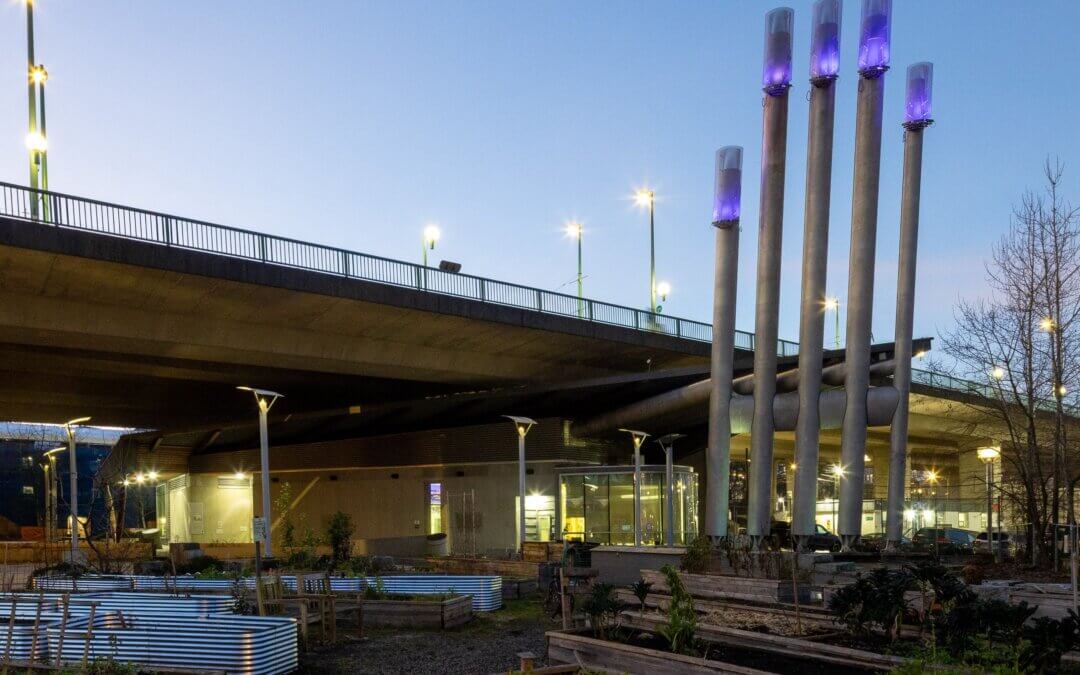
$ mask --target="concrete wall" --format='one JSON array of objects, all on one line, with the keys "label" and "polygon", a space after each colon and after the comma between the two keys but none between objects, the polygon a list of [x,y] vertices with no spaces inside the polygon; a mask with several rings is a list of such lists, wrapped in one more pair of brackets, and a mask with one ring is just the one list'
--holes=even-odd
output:
[{"label": "concrete wall", "polygon": [[[327,471],[272,472],[271,495],[275,504],[285,482],[289,483],[295,506],[291,518],[298,531],[309,527],[321,536],[331,515],[339,510],[352,515],[357,552],[404,555],[418,543],[400,539],[427,536],[429,519],[428,485],[433,482],[441,483],[444,499],[443,516],[444,530],[451,536],[450,547],[455,550],[472,549],[471,532],[475,531],[475,552],[484,553],[516,548],[517,534],[516,506],[518,493],[516,462],[481,465],[450,465],[431,467],[373,468]],[[555,462],[534,462],[527,465],[534,473],[526,477],[527,493],[554,496],[556,488]],[[261,491],[256,479],[254,491],[256,514],[260,513]],[[466,497],[462,514],[464,493],[475,493],[475,530],[470,498]],[[282,544],[280,525],[274,530],[278,547]]]},{"label": "concrete wall", "polygon": [[234,477],[214,474],[192,474],[187,477],[187,486],[169,489],[169,542],[220,543],[246,543],[251,541],[252,503],[252,490],[249,480],[238,483]]}]

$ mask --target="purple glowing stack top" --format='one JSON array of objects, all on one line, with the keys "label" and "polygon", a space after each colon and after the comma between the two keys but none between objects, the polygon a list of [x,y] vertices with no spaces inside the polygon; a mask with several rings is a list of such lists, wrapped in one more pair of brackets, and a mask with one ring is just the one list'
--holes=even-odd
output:
[{"label": "purple glowing stack top", "polygon": [[907,81],[905,111],[905,122],[917,124],[932,121],[932,98],[933,64],[928,62],[919,62],[908,67],[907,74]]},{"label": "purple glowing stack top", "polygon": [[813,4],[810,64],[810,76],[812,80],[823,78],[835,78],[839,71],[840,49],[840,34],[842,10],[842,0],[818,0]]},{"label": "purple glowing stack top", "polygon": [[769,12],[766,17],[765,49],[763,71],[763,86],[768,93],[784,91],[791,82],[792,68],[792,48],[793,10],[789,8],[779,8]]},{"label": "purple glowing stack top", "polygon": [[740,213],[742,158],[743,148],[739,146],[726,146],[717,150],[714,195],[713,224],[718,226],[735,223],[740,219]]},{"label": "purple glowing stack top", "polygon": [[860,73],[879,72],[889,68],[890,58],[891,0],[863,0],[861,21],[858,65]]}]

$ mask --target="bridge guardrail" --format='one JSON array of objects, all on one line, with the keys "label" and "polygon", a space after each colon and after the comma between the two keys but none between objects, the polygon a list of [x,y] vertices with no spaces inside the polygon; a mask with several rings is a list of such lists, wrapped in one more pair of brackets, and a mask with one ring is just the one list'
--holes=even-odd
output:
[{"label": "bridge guardrail", "polygon": [[[648,332],[659,333],[702,342],[712,342],[712,324],[652,313],[648,311],[460,273],[452,273],[416,264],[127,206],[0,182],[0,214],[8,217],[181,248],[414,289]],[[754,348],[754,334],[737,330],[735,345],[748,351]],[[797,355],[798,344],[780,339],[777,349],[780,356]]]}]

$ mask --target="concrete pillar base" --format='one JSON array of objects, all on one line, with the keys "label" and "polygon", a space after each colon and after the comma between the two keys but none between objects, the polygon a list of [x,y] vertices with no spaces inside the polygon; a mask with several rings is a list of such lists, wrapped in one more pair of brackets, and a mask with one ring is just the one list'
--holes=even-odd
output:
[{"label": "concrete pillar base", "polygon": [[858,542],[862,535],[841,534],[841,552],[848,553],[854,550],[854,545]]}]

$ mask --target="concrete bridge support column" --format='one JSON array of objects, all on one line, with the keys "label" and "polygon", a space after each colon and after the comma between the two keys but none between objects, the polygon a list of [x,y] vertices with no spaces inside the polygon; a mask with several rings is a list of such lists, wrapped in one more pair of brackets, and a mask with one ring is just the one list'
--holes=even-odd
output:
[{"label": "concrete bridge support column", "polygon": [[792,9],[780,8],[767,14],[762,160],[758,245],[754,359],[754,414],[751,432],[751,463],[749,473],[749,499],[747,519],[747,530],[756,548],[769,533],[773,508],[772,482],[774,430],[773,401],[776,391],[777,356],[784,190],[785,181],[787,126],[790,84]]},{"label": "concrete bridge support column", "polygon": [[819,400],[821,385],[829,222],[835,103],[835,76],[814,78],[811,89],[802,270],[799,352],[799,410],[795,434],[795,460],[792,532],[801,549],[806,538],[815,533],[820,424]]},{"label": "concrete bridge support column", "polygon": [[[900,395],[890,430],[890,455],[886,520],[886,540],[889,550],[895,549],[901,541],[903,529],[903,503],[906,472],[911,371],[914,301],[922,168],[923,130],[933,122],[929,118],[929,82],[933,67],[926,63],[913,65],[908,72],[907,119],[905,123],[903,184],[901,207],[895,334],[895,368],[893,382]],[[926,106],[918,107],[920,99],[924,100]],[[913,93],[913,82],[920,83]]]},{"label": "concrete bridge support column", "polygon": [[849,264],[845,390],[846,402],[841,441],[841,460],[842,474],[840,484],[839,531],[845,550],[858,540],[861,533],[867,423],[867,394],[869,386],[869,370],[877,221],[884,84],[884,70],[879,68],[860,71],[856,128],[856,143]]}]

